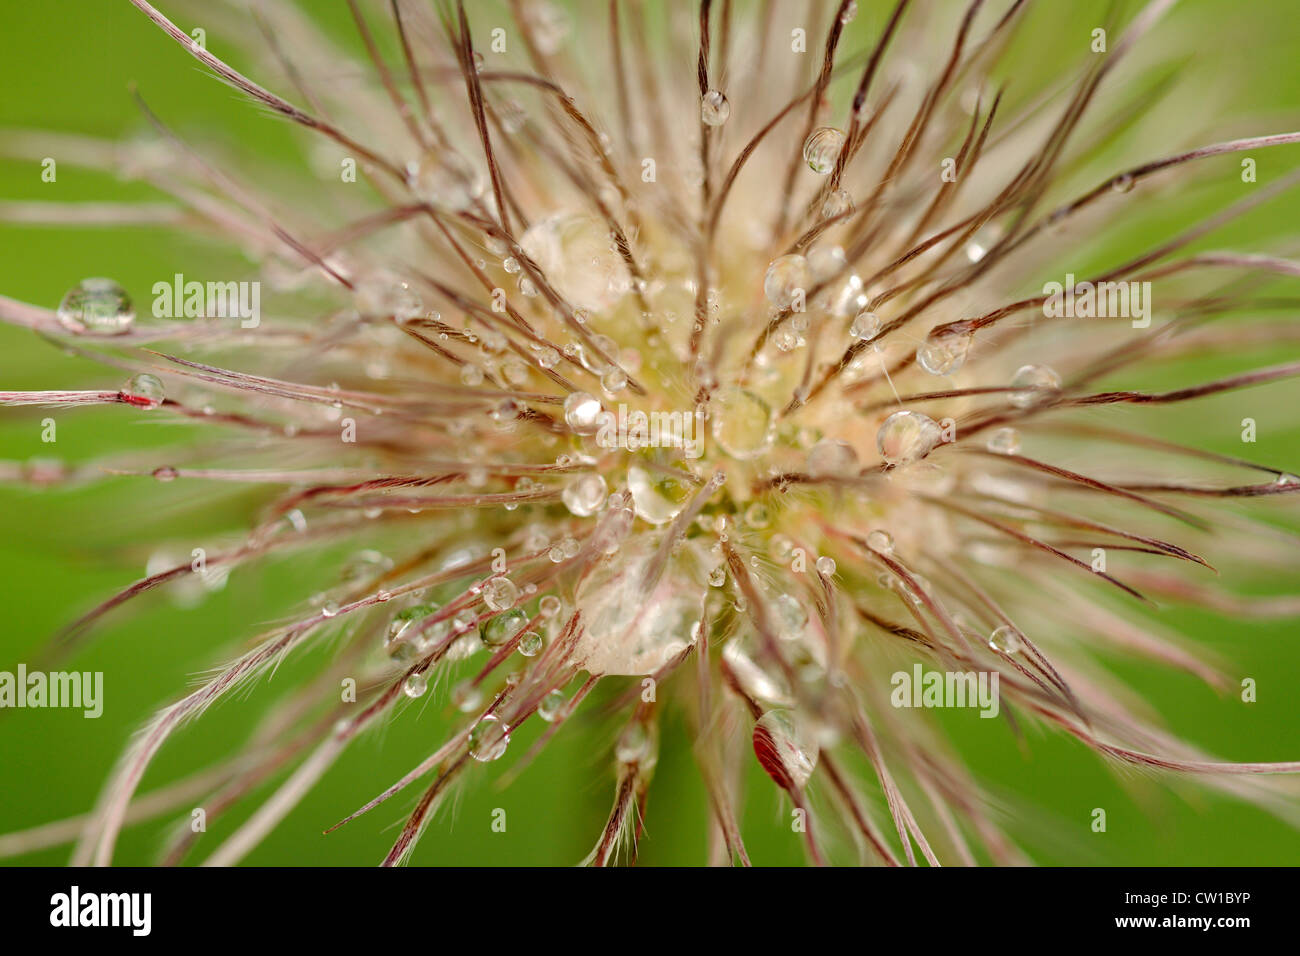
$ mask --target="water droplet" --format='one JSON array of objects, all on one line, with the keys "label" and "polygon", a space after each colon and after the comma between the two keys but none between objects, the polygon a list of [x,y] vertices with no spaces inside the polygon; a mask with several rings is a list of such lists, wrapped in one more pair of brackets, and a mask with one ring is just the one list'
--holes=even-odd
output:
[{"label": "water droplet", "polygon": [[321,614],[327,618],[331,618],[337,615],[339,610],[339,606],[336,601],[331,600],[325,602],[321,607]]},{"label": "water droplet", "polygon": [[391,568],[393,564],[392,560],[379,551],[371,549],[363,549],[350,557],[341,571],[340,578],[344,581],[355,581],[374,576]]},{"label": "water droplet", "polygon": [[858,469],[858,457],[853,447],[846,442],[832,439],[822,439],[809,450],[806,467],[809,474],[814,477],[842,477],[854,474]]},{"label": "water droplet", "polygon": [[484,373],[481,367],[471,363],[467,363],[461,367],[460,374],[460,378],[463,384],[473,387],[483,384],[484,378]]},{"label": "water droplet", "polygon": [[615,757],[618,762],[624,764],[638,764],[645,766],[653,762],[655,745],[654,737],[643,723],[630,723],[620,735],[615,748]]},{"label": "water droplet", "polygon": [[562,608],[562,603],[561,599],[554,595],[546,595],[539,600],[539,612],[541,617],[545,619],[550,619],[556,617],[560,612]]},{"label": "water droplet", "polygon": [[823,555],[818,558],[815,565],[818,572],[824,576],[829,577],[834,575],[837,569],[837,565],[834,559],[828,556]]},{"label": "water droplet", "polygon": [[538,705],[537,714],[541,719],[549,723],[555,720],[566,701],[564,694],[561,690],[556,689],[545,695]]},{"label": "water droplet", "polygon": [[872,339],[880,332],[882,325],[881,321],[875,313],[868,311],[861,311],[854,319],[850,327],[850,336],[859,339]]},{"label": "water droplet", "polygon": [[140,401],[140,407],[150,409],[160,406],[165,398],[164,387],[160,379],[150,373],[141,373],[133,376],[127,381],[123,389],[124,394]]},{"label": "water droplet", "polygon": [[[603,220],[580,214],[561,213],[535,221],[520,239],[520,246],[536,264],[541,275],[575,308],[598,313],[613,307],[631,291],[632,283],[624,259],[612,245],[608,226]],[[580,323],[585,323],[584,318],[575,316]]]},{"label": "water droplet", "polygon": [[940,441],[942,433],[938,424],[924,414],[908,410],[892,413],[882,424],[877,434],[877,447],[881,456],[888,464],[895,465],[907,464],[925,457]]},{"label": "water droplet", "polygon": [[969,262],[974,263],[981,261],[989,251],[1001,238],[1001,227],[994,223],[987,223],[976,231],[967,243],[965,253]]},{"label": "water droplet", "polygon": [[543,640],[540,634],[534,631],[528,631],[521,638],[517,646],[519,653],[526,657],[532,657],[539,653],[543,646]]},{"label": "water droplet", "polygon": [[425,202],[457,212],[463,211],[473,205],[486,191],[486,181],[476,168],[457,153],[444,149],[434,149],[427,152],[419,159],[408,164],[406,172],[408,184],[414,194]]},{"label": "water droplet", "polygon": [[753,732],[752,741],[757,759],[766,772],[783,788],[804,787],[816,766],[819,754],[818,746],[801,721],[790,711],[775,709],[767,712],[757,721]]},{"label": "water droplet", "polygon": [[990,634],[988,645],[995,652],[1007,655],[1014,654],[1022,648],[1022,641],[1015,629],[1006,625],[1001,625]]},{"label": "water droplet", "polygon": [[543,55],[550,56],[558,52],[570,30],[570,25],[566,12],[556,5],[540,0],[523,6],[524,17],[529,26],[532,41]]},{"label": "water droplet", "polygon": [[822,217],[828,219],[844,216],[852,212],[854,206],[852,197],[845,189],[838,189],[829,193],[822,204]]},{"label": "water droplet", "polygon": [[972,336],[945,336],[929,337],[917,350],[916,355],[917,363],[926,371],[933,375],[946,375],[958,371],[964,363],[970,350]]},{"label": "water droplet", "polygon": [[452,703],[461,713],[468,713],[475,710],[481,705],[483,697],[480,687],[471,680],[467,679],[456,684],[451,690],[450,697]]},{"label": "water droplet", "polygon": [[606,499],[607,493],[607,483],[601,475],[594,473],[586,473],[578,476],[565,487],[562,493],[563,502],[573,515],[581,517],[589,516],[600,510]]},{"label": "water droplet", "polygon": [[808,613],[796,598],[788,594],[779,594],[772,601],[769,608],[772,623],[778,637],[787,641],[796,641],[803,637],[808,621]]},{"label": "water droplet", "polygon": [[810,169],[820,175],[827,175],[833,170],[845,140],[844,133],[837,128],[829,127],[822,127],[813,131],[804,142],[802,154],[805,161]]},{"label": "water droplet", "polygon": [[519,589],[508,577],[500,576],[491,579],[483,585],[482,594],[485,603],[491,610],[499,612],[511,608],[519,600]]},{"label": "water droplet", "polygon": [[610,367],[601,375],[601,383],[602,387],[607,393],[616,394],[621,391],[627,386],[628,378],[627,374],[621,368],[615,367]]},{"label": "water droplet", "polygon": [[779,705],[787,706],[794,702],[779,682],[769,675],[744,652],[737,640],[731,640],[723,648],[722,657],[746,694],[752,698]]},{"label": "water droplet", "polygon": [[670,466],[662,470],[632,464],[628,471],[628,488],[632,495],[634,507],[637,516],[654,525],[665,524],[681,512],[691,492],[691,486],[682,471],[682,478],[674,477],[678,469]]},{"label": "water droplet", "polygon": [[806,257],[796,254],[791,254],[778,257],[769,264],[764,280],[764,293],[769,302],[778,309],[784,310],[790,308],[800,290],[806,291],[810,284],[810,270]]},{"label": "water droplet", "polygon": [[408,676],[403,686],[403,691],[407,697],[414,699],[421,697],[427,691],[428,681],[426,676],[421,673],[414,673]]},{"label": "water droplet", "polygon": [[711,412],[711,429],[714,439],[724,452],[737,459],[748,460],[759,456],[770,446],[773,439],[772,410],[762,399],[747,390],[736,387],[721,389],[714,397]]},{"label": "water droplet", "polygon": [[177,478],[179,473],[177,469],[171,466],[162,466],[153,470],[151,474],[153,478],[161,482],[170,482]]},{"label": "water droplet", "polygon": [[708,578],[708,583],[713,587],[721,587],[725,584],[727,577],[725,566],[720,564],[712,569],[709,573]]},{"label": "water droplet", "polygon": [[438,610],[438,606],[434,604],[419,604],[397,611],[389,625],[389,638],[390,642],[400,639],[413,623],[422,619]]},{"label": "water droplet", "polygon": [[598,399],[586,392],[572,392],[566,398],[564,404],[565,421],[577,434],[592,434],[598,429],[602,407]]},{"label": "water droplet", "polygon": [[988,450],[995,453],[1013,455],[1019,452],[1020,446],[1020,437],[1016,429],[1008,427],[998,429],[991,434],[987,442]]},{"label": "water droplet", "polygon": [[1111,184],[1114,191],[1120,193],[1126,193],[1131,191],[1134,187],[1135,181],[1132,175],[1126,173],[1115,177]]},{"label": "water droplet", "polygon": [[1022,408],[1028,407],[1042,401],[1049,400],[1053,397],[1052,393],[1060,389],[1061,381],[1059,375],[1050,367],[1039,365],[1026,365],[1019,368],[1011,380],[1011,385],[1026,390],[1009,393],[1008,399],[1012,405]]},{"label": "water droplet", "polygon": [[692,550],[684,547],[671,555],[658,578],[647,588],[646,574],[658,550],[658,542],[647,536],[636,536],[621,549],[618,560],[597,563],[580,584],[576,598],[585,627],[578,638],[572,661],[594,675],[651,675],[695,643],[698,637],[698,625],[708,591],[698,586],[701,575]]},{"label": "water droplet", "polygon": [[1275,480],[1275,484],[1279,486],[1290,486],[1300,484],[1300,477],[1290,473],[1279,473]]},{"label": "water droplet", "polygon": [[839,18],[841,23],[846,25],[856,17],[858,12],[858,6],[856,0],[851,0],[841,13]]},{"label": "water droplet", "polygon": [[469,753],[476,760],[483,762],[495,761],[505,754],[510,740],[509,729],[498,717],[490,714],[483,716],[469,733]]},{"label": "water droplet", "polygon": [[103,335],[115,335],[129,332],[135,316],[133,305],[127,293],[115,281],[104,278],[86,278],[64,295],[57,311],[57,318],[63,326],[73,332]]},{"label": "water droplet", "polygon": [[515,637],[527,625],[528,615],[519,608],[512,608],[487,620],[481,627],[481,638],[485,646],[493,649],[501,647]]},{"label": "water droplet", "polygon": [[701,108],[701,117],[704,124],[713,127],[722,126],[730,116],[731,109],[730,104],[724,94],[717,90],[710,90],[702,97]]},{"label": "water droplet", "polygon": [[421,315],[424,311],[422,299],[409,282],[391,273],[383,273],[369,276],[357,284],[355,299],[357,309],[363,316],[378,317],[392,317],[399,321],[405,321]]},{"label": "water droplet", "polygon": [[894,539],[887,531],[881,530],[873,530],[868,535],[866,540],[869,547],[876,551],[890,556],[894,550]]}]

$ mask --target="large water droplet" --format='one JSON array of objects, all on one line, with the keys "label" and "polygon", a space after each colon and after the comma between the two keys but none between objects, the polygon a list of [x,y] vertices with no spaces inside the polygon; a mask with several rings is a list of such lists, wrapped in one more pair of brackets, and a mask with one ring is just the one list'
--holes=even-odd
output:
[{"label": "large water droplet", "polygon": [[775,709],[767,712],[756,723],[752,736],[754,750],[761,766],[783,788],[804,787],[816,766],[819,754],[818,744],[792,711]]},{"label": "large water droplet", "polygon": [[803,158],[811,170],[820,175],[827,175],[833,170],[845,140],[844,133],[837,128],[829,127],[822,127],[813,131],[806,140],[803,147]]},{"label": "large water droplet", "polygon": [[1005,624],[995,629],[990,635],[988,642],[989,647],[997,653],[1008,655],[1015,653],[1021,649],[1022,641],[1015,629]]},{"label": "large water droplet", "polygon": [[486,191],[486,181],[479,171],[460,155],[450,150],[435,148],[407,165],[407,179],[409,187],[416,196],[427,203],[457,212],[463,211],[473,205]]},{"label": "large water droplet", "polygon": [[500,648],[516,636],[527,624],[528,616],[522,609],[512,608],[501,613],[489,619],[481,627],[481,637],[483,644],[492,649]]},{"label": "large water droplet", "polygon": [[616,557],[600,564],[582,581],[576,598],[585,626],[574,651],[574,660],[593,675],[651,675],[696,641],[707,590],[698,586],[699,574],[693,554],[685,548],[669,557],[667,565],[655,583],[648,586],[644,576],[657,551],[657,542],[647,537],[638,537],[625,546]]},{"label": "large water droplet", "polygon": [[893,537],[886,531],[878,529],[869,532],[866,540],[869,547],[878,552],[888,555],[893,553],[895,545]]},{"label": "large water droplet", "polygon": [[397,611],[389,625],[389,643],[399,640],[409,631],[413,624],[434,613],[439,607],[435,604],[419,604]]},{"label": "large water droplet", "polygon": [[578,434],[592,434],[598,429],[602,407],[600,401],[587,392],[573,392],[568,395],[564,402],[565,422]]},{"label": "large water droplet", "polygon": [[521,638],[517,646],[519,653],[526,657],[532,657],[541,651],[544,642],[542,636],[535,631],[528,631]]},{"label": "large water droplet", "polygon": [[427,691],[428,681],[426,676],[421,673],[415,673],[408,676],[403,686],[403,690],[407,697],[414,699],[421,697]]},{"label": "large water droplet", "polygon": [[702,97],[701,106],[701,117],[704,124],[713,127],[722,126],[730,116],[731,109],[730,104],[724,94],[717,90],[710,90]]},{"label": "large water droplet", "polygon": [[1026,365],[1019,368],[1011,380],[1011,385],[1025,390],[1008,393],[1008,399],[1012,405],[1023,408],[1054,398],[1053,393],[1060,389],[1061,381],[1059,375],[1050,367],[1039,365]]},{"label": "large water droplet", "polygon": [[926,371],[934,375],[946,375],[958,371],[964,363],[970,350],[972,336],[948,336],[929,337],[917,350],[916,355],[917,363]]},{"label": "large water droplet", "polygon": [[889,465],[900,465],[919,460],[929,454],[940,441],[942,433],[938,424],[924,414],[908,410],[892,413],[882,424],[877,434],[877,447],[881,456]]},{"label": "large water droplet", "polygon": [[1020,446],[1020,437],[1016,429],[1008,427],[996,429],[990,436],[987,441],[988,450],[995,453],[1013,455],[1019,452]]},{"label": "large water droplet", "polygon": [[768,674],[748,655],[744,651],[737,640],[731,640],[723,648],[722,657],[741,687],[747,695],[758,700],[781,706],[791,705],[794,701],[777,680]]},{"label": "large water droplet", "polygon": [[576,516],[585,517],[596,513],[604,503],[607,495],[607,485],[603,477],[593,472],[577,476],[562,491],[562,498],[569,511]]},{"label": "large water droplet", "polygon": [[764,287],[765,297],[777,308],[783,310],[790,308],[799,292],[808,290],[810,283],[810,269],[806,258],[802,255],[792,254],[778,257],[771,262],[765,274]]},{"label": "large water droplet", "polygon": [[837,189],[828,194],[822,204],[822,215],[826,220],[846,215],[852,211],[854,207],[852,196],[845,189]]},{"label": "large water droplet", "polygon": [[519,588],[507,577],[499,576],[491,579],[483,585],[482,594],[485,604],[493,611],[503,611],[509,609],[519,600]]},{"label": "large water droplet", "polygon": [[745,460],[759,456],[770,446],[773,438],[772,411],[766,402],[747,390],[729,386],[714,395],[711,412],[711,429],[714,439],[724,452],[735,458]]},{"label": "large water droplet", "polygon": [[510,739],[509,728],[495,715],[489,714],[483,716],[470,732],[468,742],[470,755],[476,760],[482,762],[489,762],[497,760],[506,752]]},{"label": "large water droplet", "polygon": [[133,305],[127,293],[114,280],[103,278],[86,278],[64,295],[57,311],[57,317],[60,323],[73,332],[106,335],[124,334],[130,330],[135,316]]},{"label": "large water droplet", "polygon": [[137,401],[131,403],[147,409],[156,408],[161,405],[165,397],[164,385],[160,379],[150,373],[141,373],[131,377],[126,383],[123,392]]},{"label": "large water droplet", "polygon": [[856,473],[858,468],[858,459],[855,450],[847,442],[831,439],[822,439],[809,450],[806,467],[809,475],[816,477],[850,476]]},{"label": "large water droplet", "polygon": [[684,508],[692,487],[682,470],[669,465],[661,469],[649,466],[633,465],[628,469],[628,488],[632,495],[636,515],[651,524],[660,525],[672,520]]},{"label": "large water droplet", "polygon": [[850,335],[856,339],[872,339],[880,332],[882,325],[881,321],[875,313],[868,311],[864,311],[857,314],[850,327]]},{"label": "large water droplet", "polygon": [[550,283],[575,307],[595,312],[611,308],[631,290],[631,279],[623,259],[612,242],[608,226],[595,218],[579,215],[559,214],[535,221],[520,239],[520,245]]},{"label": "large water droplet", "polygon": [[549,723],[555,720],[566,701],[564,693],[557,689],[546,694],[538,704],[537,714],[541,719]]},{"label": "large water droplet", "polygon": [[615,747],[615,759],[622,764],[637,764],[643,769],[650,769],[656,763],[657,753],[657,740],[654,732],[643,723],[635,722],[628,725],[620,735]]},{"label": "large water droplet", "polygon": [[357,285],[355,295],[356,308],[365,317],[393,317],[400,322],[421,315],[424,309],[421,297],[408,281],[390,273],[382,273],[364,278]]},{"label": "large water droplet", "polygon": [[794,596],[787,594],[779,594],[770,602],[769,611],[772,625],[778,637],[787,641],[797,641],[803,637],[809,618],[806,610]]}]

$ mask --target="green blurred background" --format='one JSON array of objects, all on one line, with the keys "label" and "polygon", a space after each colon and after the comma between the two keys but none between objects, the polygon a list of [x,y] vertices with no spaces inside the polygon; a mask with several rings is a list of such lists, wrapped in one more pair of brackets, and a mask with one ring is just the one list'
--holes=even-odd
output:
[{"label": "green blurred background", "polygon": [[[98,721],[58,710],[0,712],[0,834],[86,812],[132,730],[204,669],[223,661],[251,627],[285,612],[285,594],[301,595],[311,561],[281,561],[253,575],[236,571],[227,587],[190,612],[150,596],[135,613],[114,615],[73,666],[106,672],[107,709]],[[1300,859],[1300,835],[1260,810],[1144,776],[1118,777],[1078,743],[1032,730],[1023,743],[963,713],[941,715],[945,728],[978,776],[1006,799],[1007,825],[1035,861],[1051,864],[1291,864]],[[147,127],[127,90],[134,81],[152,108],[193,142],[237,143],[241,150],[291,159],[302,155],[300,138],[208,76],[124,0],[57,0],[49,4],[6,3],[0,21],[0,129],[41,128],[109,137],[143,134]],[[198,508],[194,490],[123,477],[91,488],[38,491],[0,486],[0,670],[32,659],[41,643],[80,612],[141,575],[155,540],[200,541],[249,513],[253,500],[228,494],[217,507]],[[483,865],[576,862],[591,849],[613,799],[607,726],[572,727],[507,791],[495,787],[495,771],[524,751],[517,744],[492,774],[475,774],[434,822],[414,856],[415,863]],[[1300,647],[1294,624],[1236,620],[1174,609],[1165,618],[1260,681],[1259,701],[1251,706],[1216,694],[1189,677],[1117,659],[1107,664],[1137,688],[1177,733],[1232,760],[1282,760],[1300,757]],[[351,747],[327,778],[249,859],[256,864],[371,864],[384,854],[419,788],[325,838],[321,831],[395,780],[441,738],[448,711],[445,685]],[[1172,35],[1200,39],[1186,68],[1199,78],[1232,77],[1241,112],[1191,118],[1191,127],[1232,135],[1300,128],[1300,22],[1283,3],[1217,1],[1186,4],[1169,17]],[[0,224],[0,293],[53,307],[67,288],[86,275],[112,276],[141,298],[158,276],[204,272],[216,254],[201,241],[151,229],[60,229]],[[80,462],[122,447],[150,447],[197,440],[200,428],[159,424],[125,408],[59,413],[57,446],[40,443],[41,409],[0,411],[0,460],[54,457]],[[641,859],[646,865],[703,863],[708,809],[682,726],[668,723],[650,799]],[[27,332],[0,326],[0,389],[117,387],[116,373],[60,353]],[[145,780],[145,791],[230,752],[252,728],[258,710],[239,699],[224,702],[165,746]],[[153,199],[148,188],[60,163],[57,185],[44,184],[32,163],[0,160],[0,200]],[[757,864],[801,864],[802,848],[775,789],[750,760],[751,787],[743,810],[746,843]],[[1296,407],[1292,388],[1246,406],[1262,423],[1251,457],[1300,472],[1300,435],[1278,400]],[[1204,446],[1240,453],[1235,431],[1242,405],[1213,399],[1196,410]],[[121,863],[147,863],[178,814],[125,832],[117,858]],[[1039,10],[1036,25],[1060,46],[1102,19],[1102,5],[1072,4],[1068,25]],[[1297,205],[1289,201],[1252,218],[1235,237],[1296,236]],[[340,37],[348,34],[344,2],[311,3]],[[879,26],[885,5],[861,0],[856,35]],[[210,849],[246,816],[246,809],[221,820],[202,841]],[[1089,833],[1089,813],[1097,806],[1108,808],[1108,833]],[[66,848],[20,857],[22,863],[62,863]],[[1297,163],[1297,153],[1268,153],[1272,175]],[[247,697],[254,704],[270,699],[275,688],[262,681]],[[491,810],[507,809],[507,832],[491,832]],[[1037,56],[1038,73],[1053,66],[1049,43]]]}]

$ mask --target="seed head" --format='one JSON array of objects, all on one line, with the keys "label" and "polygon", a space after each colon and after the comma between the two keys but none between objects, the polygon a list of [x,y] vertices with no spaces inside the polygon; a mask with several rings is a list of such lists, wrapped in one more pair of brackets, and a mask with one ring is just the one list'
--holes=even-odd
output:
[{"label": "seed head", "polygon": [[[81,281],[56,310],[0,299],[0,316],[130,372],[120,391],[0,393],[6,404],[123,404],[125,415],[194,419],[223,430],[221,443],[128,456],[143,481],[251,484],[272,494],[237,542],[195,566],[169,562],[75,621],[52,648],[66,655],[137,593],[216,581],[294,552],[350,553],[334,581],[303,579],[296,611],[148,723],[107,785],[75,858],[107,864],[151,760],[184,723],[285,660],[341,634],[337,663],[286,694],[270,741],[214,772],[221,808],[239,803],[272,771],[293,768],[271,797],[205,859],[236,863],[292,809],[357,735],[447,682],[459,729],[343,823],[413,786],[424,790],[383,862],[404,862],[452,785],[492,763],[516,773],[582,710],[613,723],[614,806],[588,862],[635,858],[665,713],[687,725],[711,806],[713,862],[749,862],[738,818],[743,764],[755,759],[788,800],[810,860],[899,864],[1023,860],[985,793],[924,709],[958,688],[989,717],[1051,727],[1117,763],[1181,775],[1293,817],[1292,763],[1219,762],[1166,731],[1097,660],[1120,650],[1231,688],[1222,669],[1157,621],[1159,602],[1193,603],[1229,613],[1295,615],[1294,598],[1244,600],[1210,565],[1240,576],[1295,567],[1294,538],[1275,524],[1300,482],[1281,468],[1171,440],[1145,412],[1292,377],[1300,361],[1196,378],[1196,356],[1295,336],[1266,318],[1270,284],[1300,275],[1298,263],[1263,252],[1203,251],[1202,239],[1296,183],[1296,173],[1243,182],[1239,199],[1122,255],[1109,254],[1136,216],[1266,153],[1288,163],[1300,132],[1171,146],[1141,133],[1161,99],[1148,80],[1163,68],[1162,0],[1090,32],[1052,78],[1020,85],[1011,79],[1026,3],[899,3],[872,19],[853,4],[582,4],[570,14],[547,2],[512,0],[508,22],[463,3],[349,4],[365,59],[359,63],[294,4],[220,7],[260,72],[246,77],[145,0],[133,4],[220,79],[299,129],[317,151],[283,191],[259,170],[225,165],[154,117],[156,144],[93,151],[85,158],[149,182],[183,209],[175,223],[220,236],[251,258],[249,273],[225,284],[158,283],[152,311],[110,279]],[[1133,127],[1146,158],[1118,164],[1112,142]],[[355,677],[356,699],[334,701],[336,671]],[[187,858],[193,833],[166,848],[169,863]],[[512,739],[545,724],[527,751]],[[42,484],[82,475],[20,474]]]}]

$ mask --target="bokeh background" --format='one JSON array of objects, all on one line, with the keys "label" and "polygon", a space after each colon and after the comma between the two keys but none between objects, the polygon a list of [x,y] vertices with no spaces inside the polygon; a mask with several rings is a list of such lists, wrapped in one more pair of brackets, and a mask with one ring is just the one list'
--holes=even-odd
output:
[{"label": "bokeh background", "polygon": [[[58,709],[0,712],[0,834],[86,812],[132,730],[202,671],[226,659],[257,623],[274,620],[309,590],[316,555],[234,573],[227,587],[190,611],[151,595],[132,613],[114,615],[69,666],[106,672],[106,708],[98,721]],[[1264,812],[1160,777],[1113,771],[1077,742],[1031,730],[1023,740],[961,711],[938,716],[975,773],[1001,796],[1009,827],[1032,858],[1046,864],[1292,864],[1300,859],[1300,835]],[[57,0],[51,3],[6,3],[0,11],[0,130],[40,128],[114,138],[149,134],[129,91],[133,82],[153,109],[190,141],[289,164],[302,161],[304,138],[211,78],[124,0]],[[11,670],[77,614],[140,576],[158,541],[200,542],[246,520],[262,499],[227,492],[213,501],[182,484],[116,477],[90,488],[0,489],[0,669]],[[611,728],[579,721],[506,791],[495,786],[496,773],[471,775],[416,849],[414,863],[475,865],[577,862],[594,844],[612,799]],[[1105,660],[1185,737],[1232,760],[1279,760],[1300,758],[1300,639],[1295,622],[1239,620],[1173,607],[1162,618],[1196,642],[1223,654],[1260,684],[1257,704],[1219,695],[1191,678],[1120,658]],[[1191,51],[1182,68],[1197,82],[1232,90],[1200,115],[1163,116],[1159,129],[1194,128],[1212,139],[1300,128],[1300,22],[1285,3],[1206,0],[1180,5],[1160,29]],[[449,718],[445,684],[354,743],[325,780],[247,861],[256,864],[372,864],[381,858],[420,788],[326,837],[320,832],[395,780],[441,738]],[[151,283],[174,272],[220,275],[231,259],[201,239],[148,228],[53,228],[0,222],[0,293],[51,307],[83,276],[113,276],[146,304]],[[202,427],[161,423],[121,407],[58,413],[58,444],[40,443],[41,409],[0,409],[0,459],[85,461],[122,447],[154,447],[164,465],[169,447],[202,439]],[[670,718],[664,730],[641,854],[643,864],[703,863],[708,808],[683,727]],[[1260,438],[1246,455],[1300,473],[1295,388],[1207,400],[1172,425],[1219,452],[1242,454],[1237,423],[1248,413],[1260,422]],[[142,788],[149,790],[234,750],[276,688],[264,682],[182,731],[158,756]],[[26,331],[0,326],[0,389],[118,387],[117,373],[60,352]],[[38,165],[1,158],[0,201],[152,199],[149,188],[60,162],[57,184],[42,184]],[[801,864],[804,853],[777,792],[753,763],[743,828],[751,857],[760,864]],[[1022,52],[1025,79],[1046,75],[1104,19],[1103,4],[1048,4],[1033,14],[1035,47]],[[1252,249],[1264,237],[1281,237],[1276,247],[1295,252],[1300,209],[1289,199],[1255,215],[1228,236]],[[175,814],[125,832],[117,858],[122,863],[151,863],[163,834],[185,816]],[[883,2],[863,0],[850,34],[861,45],[886,15]],[[1261,155],[1261,182],[1300,164],[1299,146]],[[311,3],[339,37],[351,37],[343,0]],[[1261,593],[1288,593],[1300,576],[1299,562],[1275,581],[1257,582]],[[220,821],[202,841],[210,848],[245,817],[246,809]],[[61,863],[69,851],[58,847],[4,863]],[[1090,833],[1090,811],[1107,807],[1108,833]],[[494,834],[488,824],[494,807],[507,809],[508,831]],[[1228,193],[1208,185],[1201,196],[1208,208]],[[1295,358],[1284,344],[1260,364]],[[1135,160],[1169,151],[1158,138]],[[517,743],[494,771],[524,752]],[[295,679],[292,666],[273,681]]]}]

